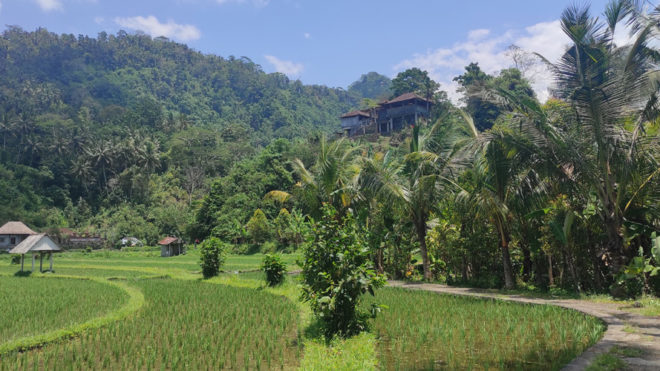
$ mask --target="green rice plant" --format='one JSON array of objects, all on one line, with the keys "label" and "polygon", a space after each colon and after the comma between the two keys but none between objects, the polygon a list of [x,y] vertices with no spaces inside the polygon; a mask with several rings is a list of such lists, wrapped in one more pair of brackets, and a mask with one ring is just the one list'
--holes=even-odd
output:
[{"label": "green rice plant", "polygon": [[371,323],[372,331],[378,340],[377,346],[379,362],[383,369],[430,369],[434,368],[463,369],[481,368],[488,364],[488,369],[515,369],[552,370],[559,369],[601,338],[605,326],[601,321],[578,312],[551,306],[529,305],[493,300],[454,296],[392,288],[386,288],[379,291],[374,299],[365,299],[365,306],[372,301],[384,304],[388,307]]},{"label": "green rice plant", "polygon": [[108,324],[126,317],[140,309],[144,302],[144,298],[141,292],[135,289],[118,282],[105,281],[98,279],[78,277],[59,277],[56,279],[78,279],[96,282],[114,286],[124,291],[128,296],[128,301],[121,307],[98,317],[93,318],[84,322],[76,324],[50,331],[44,332],[31,336],[23,337],[0,344],[0,356],[7,358],[3,355],[13,352],[29,350],[34,348],[41,347],[59,340],[73,338],[89,330],[101,327]]},{"label": "green rice plant", "polygon": [[4,348],[6,344],[16,340],[46,333],[62,328],[70,327],[102,315],[120,307],[128,300],[128,295],[116,286],[95,281],[68,278],[10,277],[1,277],[0,282],[0,344],[0,349]]},{"label": "green rice plant", "polygon": [[266,367],[268,356],[275,358],[282,354],[284,368],[297,367],[295,339],[297,335],[298,312],[296,305],[288,299],[261,291],[231,287],[194,280],[154,279],[145,279],[125,282],[144,293],[145,307],[136,315],[89,331],[83,336],[61,343],[47,345],[38,351],[29,351],[22,353],[11,353],[0,359],[0,368],[20,369],[33,367],[38,359],[44,369],[102,369],[182,369],[186,368],[201,369],[253,369]]}]

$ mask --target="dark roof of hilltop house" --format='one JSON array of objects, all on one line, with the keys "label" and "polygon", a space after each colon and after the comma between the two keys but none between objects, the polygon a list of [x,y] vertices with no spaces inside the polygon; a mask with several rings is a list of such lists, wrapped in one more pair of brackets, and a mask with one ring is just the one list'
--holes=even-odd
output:
[{"label": "dark roof of hilltop house", "polygon": [[169,245],[175,242],[179,242],[179,239],[175,237],[166,237],[157,243],[160,245]]},{"label": "dark roof of hilltop house", "polygon": [[359,110],[357,110],[345,114],[339,117],[342,118],[347,118],[351,117],[358,116],[370,117],[370,114],[368,112]]},{"label": "dark roof of hilltop house", "polygon": [[36,235],[37,233],[28,227],[20,221],[10,221],[3,225],[0,229],[0,235]]},{"label": "dark roof of hilltop house", "polygon": [[413,100],[421,100],[426,102],[430,102],[429,100],[414,93],[406,93],[387,101],[380,103],[381,105],[385,105]]}]

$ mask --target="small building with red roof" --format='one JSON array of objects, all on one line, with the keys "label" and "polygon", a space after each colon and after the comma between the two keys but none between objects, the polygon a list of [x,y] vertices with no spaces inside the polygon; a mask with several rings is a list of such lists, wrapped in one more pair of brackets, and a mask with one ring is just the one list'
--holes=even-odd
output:
[{"label": "small building with red roof", "polygon": [[157,243],[161,246],[161,257],[168,257],[180,255],[185,253],[185,248],[183,242],[180,238],[174,237],[166,237],[161,240]]}]

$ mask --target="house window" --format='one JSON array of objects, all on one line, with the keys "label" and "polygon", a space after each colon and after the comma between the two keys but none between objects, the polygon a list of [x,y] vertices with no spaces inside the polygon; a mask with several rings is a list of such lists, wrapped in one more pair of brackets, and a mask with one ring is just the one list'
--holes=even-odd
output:
[{"label": "house window", "polygon": [[5,237],[0,237],[0,243],[4,244],[5,242]]},{"label": "house window", "polygon": [[10,240],[10,244],[16,244],[16,237],[11,237]]}]

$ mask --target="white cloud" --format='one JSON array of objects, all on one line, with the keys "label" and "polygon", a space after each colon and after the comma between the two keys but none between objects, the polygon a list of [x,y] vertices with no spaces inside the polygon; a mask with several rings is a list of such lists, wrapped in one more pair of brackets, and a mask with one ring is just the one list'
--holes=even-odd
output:
[{"label": "white cloud", "polygon": [[[552,21],[535,24],[522,30],[509,30],[499,35],[492,35],[490,31],[485,29],[475,30],[469,32],[465,41],[457,43],[448,48],[441,48],[414,55],[409,59],[405,60],[393,67],[396,72],[407,68],[418,67],[429,72],[430,76],[441,83],[453,101],[457,101],[461,96],[456,92],[457,84],[451,80],[464,72],[464,67],[473,62],[477,62],[486,73],[492,74],[513,66],[513,61],[507,53],[508,46],[515,44],[527,52],[540,54],[550,61],[555,61],[560,58],[569,42],[561,29],[559,21]],[[552,83],[552,76],[543,64],[539,63],[530,70],[528,75],[537,94],[541,100],[546,100],[549,95],[548,89]],[[627,41],[622,36],[620,41]]]},{"label": "white cloud", "polygon": [[62,2],[59,0],[36,0],[37,3],[42,10],[47,12],[49,11],[58,10],[62,10]]},{"label": "white cloud", "polygon": [[99,25],[103,24],[105,21],[104,17],[98,16],[94,18],[95,23],[97,23]]},{"label": "white cloud", "polygon": [[284,74],[290,77],[296,77],[300,75],[304,69],[304,65],[299,63],[295,63],[291,61],[280,60],[280,59],[274,56],[270,55],[266,55],[265,57],[268,62],[273,65],[276,71]]},{"label": "white cloud", "polygon": [[270,0],[216,0],[217,3],[222,5],[223,4],[234,3],[241,4],[246,3],[250,3],[256,7],[260,8],[263,7],[267,6],[270,2]]},{"label": "white cloud", "polygon": [[115,23],[121,26],[129,29],[142,31],[153,37],[163,36],[181,41],[197,40],[201,37],[201,33],[199,29],[193,25],[186,25],[178,24],[171,20],[166,23],[162,23],[154,16],[143,17],[141,16],[134,17],[122,18],[118,17],[114,19]]},{"label": "white cloud", "polygon": [[471,40],[477,40],[482,39],[490,34],[491,31],[487,29],[475,29],[477,30],[473,30],[468,33],[468,39]]},{"label": "white cloud", "polygon": [[311,39],[311,37],[312,37],[310,33],[306,32],[303,35],[305,39]]},{"label": "white cloud", "polygon": [[2,8],[2,3],[0,1],[0,12]]}]

